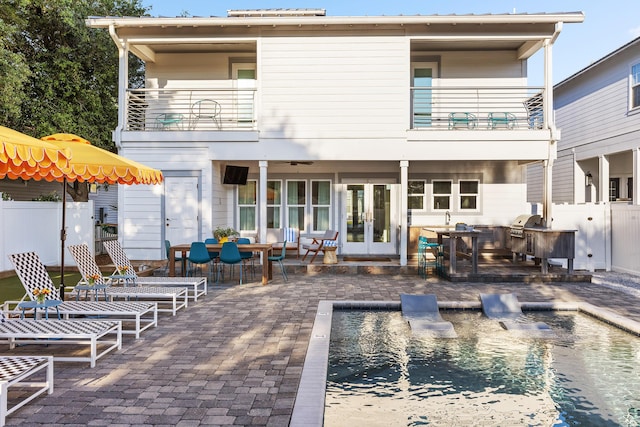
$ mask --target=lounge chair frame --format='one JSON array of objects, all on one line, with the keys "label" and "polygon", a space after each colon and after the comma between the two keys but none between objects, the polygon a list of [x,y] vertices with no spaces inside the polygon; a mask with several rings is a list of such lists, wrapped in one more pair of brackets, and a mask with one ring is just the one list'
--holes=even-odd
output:
[{"label": "lounge chair frame", "polygon": [[[4,426],[6,421],[6,417],[19,409],[37,397],[45,393],[52,394],[54,389],[54,377],[53,373],[54,365],[52,356],[2,356],[0,359],[0,426]],[[9,387],[27,388],[31,389],[31,393],[26,396],[9,408],[8,405],[8,395]],[[44,381],[33,381],[32,376],[45,369],[45,376]]]},{"label": "lounge chair frame", "polygon": [[[141,300],[148,300],[157,302],[157,312],[170,312],[174,317],[179,309],[188,307],[188,289],[185,287],[178,287],[116,286],[110,284],[116,281],[103,277],[101,272],[86,244],[67,246],[75,261],[82,278],[79,284],[88,284],[87,278],[94,276],[98,277],[94,284],[105,284],[109,285],[104,290],[105,298],[110,301],[121,299],[128,301],[132,299]],[[71,292],[78,299],[80,295],[78,289]],[[100,295],[96,293],[96,299]]]},{"label": "lounge chair frame", "polygon": [[196,302],[199,297],[207,295],[207,277],[141,277],[136,274],[135,269],[117,239],[112,241],[104,241],[103,245],[116,269],[121,266],[127,266],[127,274],[133,276],[133,282],[137,285],[147,286],[149,285],[158,287],[163,286],[179,287],[183,286],[188,288],[189,298]]},{"label": "lounge chair frame", "polygon": [[[141,332],[152,327],[157,327],[157,318],[158,308],[156,302],[102,302],[80,301],[64,301],[56,308],[61,317],[67,320],[75,316],[97,316],[111,320],[121,320],[123,325],[123,334],[133,334],[137,340]],[[17,304],[29,298],[35,302],[34,292],[36,288],[49,290],[48,300],[61,300],[60,296],[44,266],[35,252],[28,252],[19,254],[10,254],[9,258],[26,292],[21,301],[4,301],[3,312],[8,315],[23,314],[22,310],[16,308]],[[38,315],[33,312],[34,318]]]},{"label": "lounge chair frame", "polygon": [[[122,343],[122,325],[120,321],[95,320],[55,320],[10,319],[0,322],[0,340],[7,340],[9,344],[9,349],[13,349],[18,345],[26,344],[85,345],[89,347],[90,356],[72,356],[66,355],[54,356],[54,361],[88,362],[92,368],[96,366],[96,361],[113,350],[120,350]],[[46,341],[42,340],[55,340],[55,342]]]}]

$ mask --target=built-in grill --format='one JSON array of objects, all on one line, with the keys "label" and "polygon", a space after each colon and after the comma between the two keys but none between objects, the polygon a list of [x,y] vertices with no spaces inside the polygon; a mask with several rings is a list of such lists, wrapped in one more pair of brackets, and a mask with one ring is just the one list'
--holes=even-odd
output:
[{"label": "built-in grill", "polygon": [[511,237],[524,238],[524,229],[526,228],[541,227],[541,215],[536,215],[524,214],[518,216],[512,223],[510,227],[510,233]]}]

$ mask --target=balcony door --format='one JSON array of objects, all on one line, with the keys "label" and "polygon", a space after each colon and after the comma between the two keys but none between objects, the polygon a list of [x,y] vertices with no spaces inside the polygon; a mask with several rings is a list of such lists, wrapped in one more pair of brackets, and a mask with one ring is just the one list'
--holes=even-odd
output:
[{"label": "balcony door", "polygon": [[236,110],[236,118],[237,122],[240,127],[252,127],[255,119],[254,114],[254,106],[255,102],[254,98],[256,86],[256,63],[233,63],[232,68],[233,76],[235,88],[237,89]]},{"label": "balcony door", "polygon": [[386,183],[351,183],[344,185],[344,198],[342,206],[346,207],[343,213],[342,228],[344,232],[342,238],[342,253],[347,254],[370,255],[396,255],[397,209],[397,185]]},{"label": "balcony door", "polygon": [[434,114],[433,107],[434,103],[433,94],[433,90],[434,82],[437,77],[437,63],[428,63],[416,63],[412,64],[412,128],[423,128],[433,126],[433,118]]}]

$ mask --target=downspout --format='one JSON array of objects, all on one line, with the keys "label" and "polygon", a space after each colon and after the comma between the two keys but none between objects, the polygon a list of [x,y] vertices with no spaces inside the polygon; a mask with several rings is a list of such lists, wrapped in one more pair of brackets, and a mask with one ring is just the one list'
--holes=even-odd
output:
[{"label": "downspout", "polygon": [[110,23],[109,28],[109,34],[114,41],[118,49],[119,64],[118,79],[118,123],[113,135],[113,140],[118,150],[122,148],[121,135],[126,122],[126,89],[128,85],[128,57],[126,45],[123,41],[119,39],[116,33],[114,25]]},{"label": "downspout", "polygon": [[550,139],[549,138],[547,159],[543,163],[543,176],[544,180],[543,199],[543,213],[544,227],[548,228],[552,228],[552,176],[553,164],[557,156],[557,142],[560,138],[559,132],[555,125],[555,121],[553,117],[553,100],[552,67],[552,45],[558,37],[562,29],[562,22],[558,22],[551,38],[544,41],[544,79],[545,95],[543,99],[543,120],[547,129],[549,129]]}]

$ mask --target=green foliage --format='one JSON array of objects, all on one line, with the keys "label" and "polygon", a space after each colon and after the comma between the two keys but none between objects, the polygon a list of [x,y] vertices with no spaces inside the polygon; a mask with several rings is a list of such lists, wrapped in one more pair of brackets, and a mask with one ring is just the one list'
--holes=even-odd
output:
[{"label": "green foliage", "polygon": [[213,236],[217,239],[219,240],[224,237],[239,236],[239,232],[238,232],[234,229],[230,227],[217,227],[213,232]]},{"label": "green foliage", "polygon": [[62,200],[60,195],[58,195],[55,191],[45,195],[41,195],[31,200],[34,201],[47,201],[58,202]]},{"label": "green foliage", "polygon": [[[35,137],[61,132],[77,134],[104,148],[114,150],[110,134],[117,125],[118,51],[107,31],[100,29],[90,29],[84,24],[88,16],[143,16],[147,11],[138,0],[3,0],[0,5],[0,123]],[[144,65],[140,60],[130,55],[130,87],[139,87],[143,81]]]},{"label": "green foliage", "polygon": [[9,201],[13,200],[13,198],[9,193],[3,192],[1,193],[0,193],[2,196],[2,200],[5,201]]}]

